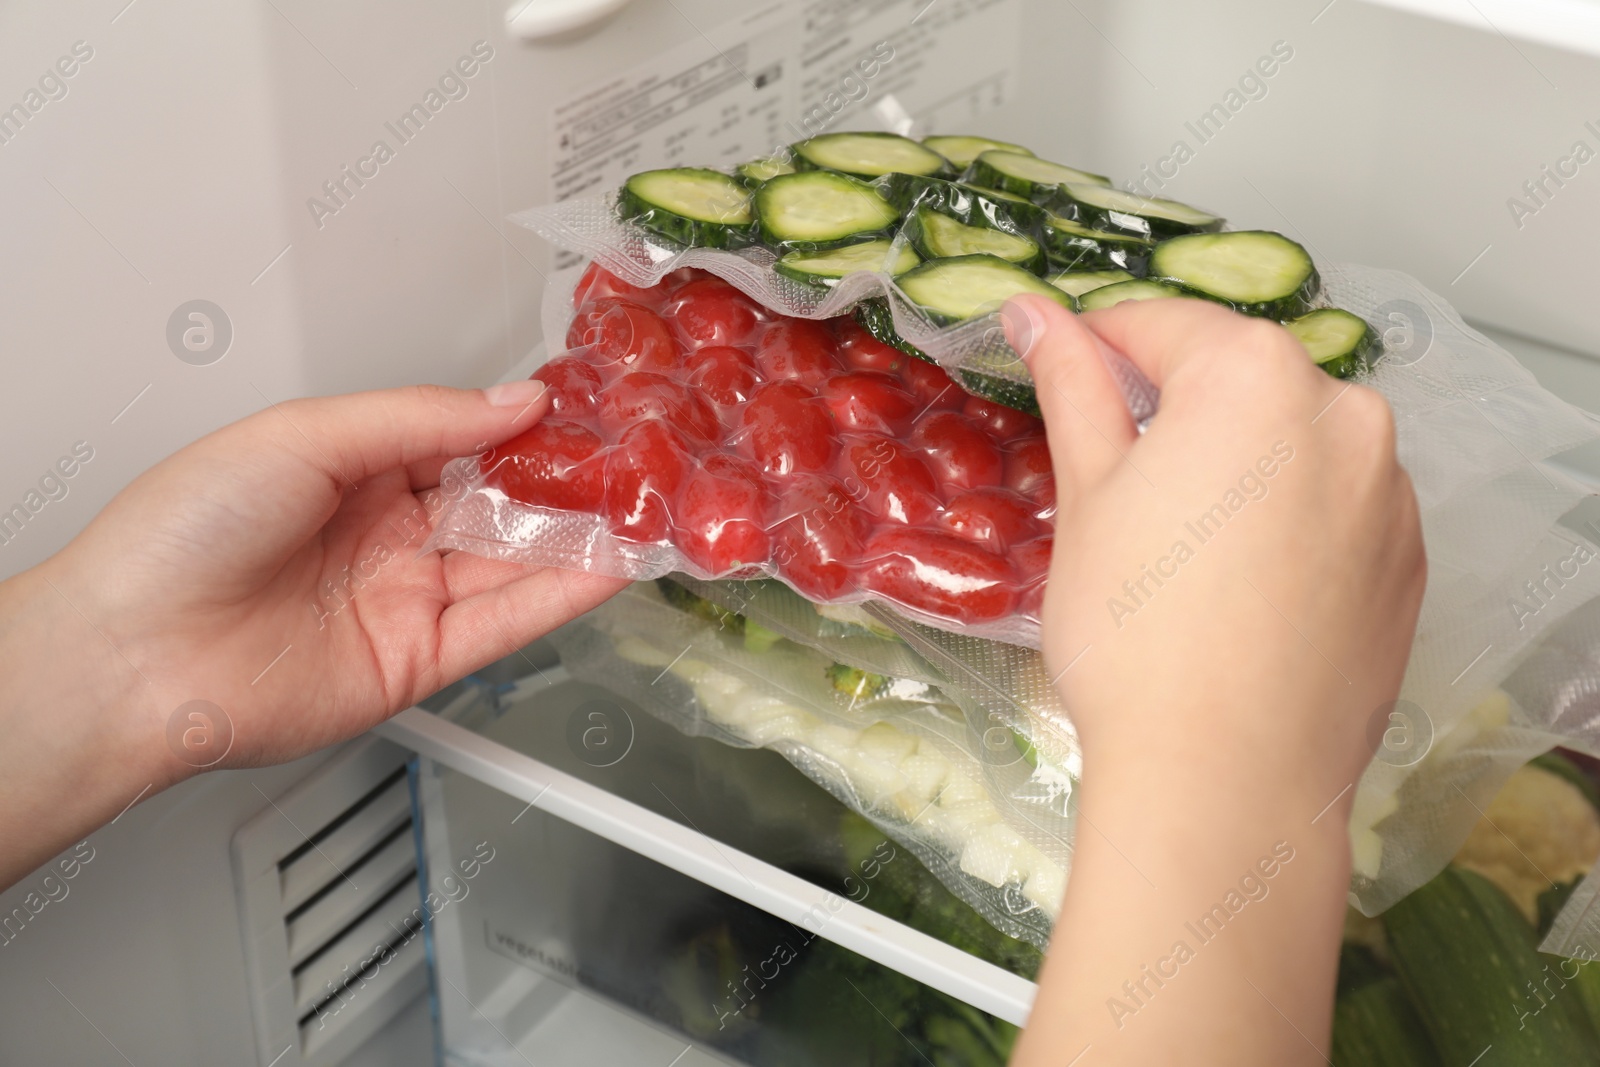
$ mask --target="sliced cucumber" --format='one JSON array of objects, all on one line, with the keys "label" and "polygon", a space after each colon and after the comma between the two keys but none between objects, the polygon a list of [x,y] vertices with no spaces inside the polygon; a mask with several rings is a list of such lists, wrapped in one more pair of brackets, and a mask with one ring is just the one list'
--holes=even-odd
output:
[{"label": "sliced cucumber", "polygon": [[1225,233],[1194,234],[1172,238],[1157,245],[1150,260],[1150,276],[1233,305],[1240,313],[1283,319],[1306,313],[1321,286],[1311,257],[1302,246],[1280,234],[1267,231],[1237,231]]},{"label": "sliced cucumber", "polygon": [[985,196],[1002,200],[1012,203],[1032,205],[1032,201],[1018,194],[983,186],[961,183],[963,187]]},{"label": "sliced cucumber", "polygon": [[1046,254],[1051,264],[1062,270],[1122,269],[1138,276],[1145,275],[1153,245],[1148,239],[1127,234],[1096,230],[1060,216],[1047,214],[1044,221],[1043,236]]},{"label": "sliced cucumber", "polygon": [[797,169],[789,158],[782,156],[772,157],[745,162],[735,167],[735,175],[752,187],[779,175],[794,173]]},{"label": "sliced cucumber", "polygon": [[873,338],[905,353],[930,363],[938,363],[933,358],[901,337],[894,324],[891,310],[884,299],[875,299],[859,302],[854,311],[854,318]]},{"label": "sliced cucumber", "polygon": [[915,141],[895,134],[864,132],[843,132],[820,135],[792,145],[798,167],[836,171],[858,177],[874,178],[895,172],[922,175],[950,174],[952,169],[945,157]]},{"label": "sliced cucumber", "polygon": [[1221,229],[1225,220],[1211,213],[1173,200],[1145,197],[1104,185],[1079,183],[1061,185],[1051,197],[1071,219],[1091,228],[1158,238],[1190,233],[1213,232]]},{"label": "sliced cucumber", "polygon": [[915,209],[906,220],[905,232],[919,253],[927,259],[949,258],[977,254],[991,255],[1023,267],[1036,274],[1043,267],[1044,259],[1039,243],[1026,236],[990,227],[966,225],[925,205]]},{"label": "sliced cucumber", "polygon": [[1063,291],[1075,297],[1081,297],[1092,290],[1121,282],[1136,280],[1134,275],[1124,270],[1111,269],[1091,271],[1068,271],[1048,275],[1046,280]]},{"label": "sliced cucumber", "polygon": [[1080,298],[1080,307],[1085,311],[1107,308],[1122,302],[1186,297],[1192,295],[1176,287],[1156,282],[1141,280],[1135,280],[1116,283],[1090,290]]},{"label": "sliced cucumber", "polygon": [[695,167],[644,171],[629,178],[620,193],[617,206],[620,216],[678,244],[716,248],[737,248],[749,243],[752,236],[751,196],[742,184],[719,172]]},{"label": "sliced cucumber", "polygon": [[925,206],[969,225],[984,226],[1041,237],[1046,212],[1029,201],[1001,192],[973,187],[942,179],[897,173],[889,175],[875,184],[903,215],[910,213],[919,207]]},{"label": "sliced cucumber", "polygon": [[[966,390],[975,395],[1036,416],[1040,415],[1035,391],[1032,386],[967,368],[959,368],[955,377]],[[937,363],[930,356],[902,338],[896,330],[888,304],[881,300],[870,300],[857,305],[853,316],[874,338],[903,352],[931,363]]]},{"label": "sliced cucumber", "polygon": [[990,150],[979,154],[964,173],[964,179],[972,184],[999,189],[1034,198],[1047,194],[1067,183],[1110,185],[1110,178],[1038,158],[1032,155],[1003,150]]},{"label": "sliced cucumber", "polygon": [[913,249],[904,243],[898,244],[888,239],[879,239],[823,251],[792,251],[780,258],[773,266],[777,273],[807,284],[829,288],[847,275],[862,271],[884,271],[897,276],[916,266],[921,261]]},{"label": "sliced cucumber", "polygon": [[763,242],[776,249],[814,251],[835,247],[885,233],[898,219],[898,212],[873,186],[845,175],[826,171],[807,171],[771,178],[753,194],[757,224]]},{"label": "sliced cucumber", "polygon": [[965,168],[981,153],[991,150],[1001,150],[1032,157],[1032,152],[1025,147],[979,136],[963,135],[944,135],[922,138],[923,145],[940,154],[956,167]]},{"label": "sliced cucumber", "polygon": [[928,261],[896,280],[903,293],[938,323],[945,324],[967,320],[997,310],[1005,300],[1025,292],[1045,296],[1072,310],[1076,309],[1076,300],[1019,266],[993,255],[971,254]]},{"label": "sliced cucumber", "polygon": [[1335,377],[1346,378],[1367,367],[1372,353],[1377,349],[1379,338],[1377,332],[1361,318],[1347,311],[1335,307],[1316,310],[1285,323],[1286,328],[1302,343],[1316,364]]}]

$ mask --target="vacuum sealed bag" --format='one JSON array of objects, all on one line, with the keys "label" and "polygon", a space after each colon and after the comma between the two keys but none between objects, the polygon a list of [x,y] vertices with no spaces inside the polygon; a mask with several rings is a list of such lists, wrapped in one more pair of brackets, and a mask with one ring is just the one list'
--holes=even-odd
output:
[{"label": "vacuum sealed bag", "polygon": [[[1545,392],[1508,353],[1465,325],[1445,301],[1398,272],[1314,263],[1301,245],[1278,233],[1227,230],[1221,217],[1186,204],[1120,191],[1107,179],[986,138],[826,133],[729,173],[693,168],[644,172],[615,193],[524,211],[516,220],[596,265],[553,280],[546,293],[545,332],[571,349],[541,373],[558,390],[553,422],[573,425],[507,463],[516,446],[458,461],[454,473],[470,490],[440,517],[432,545],[642,578],[682,569],[701,580],[777,576],[813,607],[810,619],[773,599],[767,625],[816,650],[864,637],[826,622],[894,635],[862,654],[916,658],[985,720],[1071,733],[1038,664],[1038,607],[1055,511],[1030,379],[999,330],[997,308],[1024,291],[1088,310],[1131,299],[1200,298],[1285,324],[1321,368],[1379,390],[1395,412],[1399,456],[1418,493],[1429,567],[1427,592],[1400,702],[1371,712],[1378,755],[1354,790],[1352,902],[1373,915],[1443,870],[1501,784],[1529,758],[1558,745],[1600,755],[1593,693],[1600,690],[1600,610],[1586,606],[1600,591],[1600,518],[1582,510],[1589,491],[1546,460],[1600,438],[1600,423]],[[606,512],[606,486],[646,484],[654,461],[630,465],[623,435],[690,444],[679,491],[621,492],[622,507]],[[1573,954],[1600,941],[1600,881],[1590,881],[1556,922],[1546,946]],[[1160,397],[1125,359],[1109,364],[1136,419],[1152,415]],[[583,486],[583,502],[537,497],[529,479]],[[907,455],[933,477],[890,475]],[[645,373],[655,392],[613,387]],[[852,452],[854,438],[881,445],[878,457]],[[807,378],[801,351],[825,350]],[[750,521],[749,500],[773,509]],[[649,370],[662,351],[678,361]]]}]

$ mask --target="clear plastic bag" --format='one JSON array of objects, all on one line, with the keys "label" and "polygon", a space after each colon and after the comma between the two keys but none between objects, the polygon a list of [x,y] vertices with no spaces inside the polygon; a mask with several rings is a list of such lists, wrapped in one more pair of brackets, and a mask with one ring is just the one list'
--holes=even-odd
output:
[{"label": "clear plastic bag", "polygon": [[668,602],[653,583],[640,583],[553,637],[568,671],[576,678],[606,687],[691,735],[706,735],[740,747],[770,747],[909,849],[950,888],[1004,933],[1044,947],[1065,886],[1078,755],[1074,742],[1043,732],[1007,731],[1003,752],[996,751],[994,725],[927,680],[869,674],[812,648],[746,626],[731,615]]}]

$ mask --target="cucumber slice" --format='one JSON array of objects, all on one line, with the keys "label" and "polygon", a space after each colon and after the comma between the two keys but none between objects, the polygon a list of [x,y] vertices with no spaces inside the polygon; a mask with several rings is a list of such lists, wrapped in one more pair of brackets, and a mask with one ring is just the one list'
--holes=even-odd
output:
[{"label": "cucumber slice", "polygon": [[983,186],[961,183],[963,187],[985,196],[1002,200],[1012,203],[1032,205],[1032,201],[1017,194]]},{"label": "cucumber slice", "polygon": [[1094,271],[1067,271],[1050,275],[1046,278],[1051,284],[1075,297],[1081,297],[1092,290],[1121,282],[1136,280],[1134,275],[1124,270],[1111,269]]},{"label": "cucumber slice", "polygon": [[964,168],[971,164],[978,155],[988,150],[1001,150],[1026,156],[1034,155],[1028,148],[979,136],[963,135],[943,135],[923,138],[923,145],[940,154],[954,166]]},{"label": "cucumber slice", "polygon": [[875,184],[903,215],[925,206],[972,226],[985,226],[1040,237],[1046,212],[1029,201],[1009,194],[969,186],[938,178],[892,173]]},{"label": "cucumber slice", "polygon": [[1076,310],[1076,302],[1072,297],[1018,266],[996,256],[987,254],[970,254],[956,257],[931,260],[897,279],[901,291],[939,324],[960,322],[997,310],[1008,298],[1025,293],[1032,293],[1048,297],[1070,310]]},{"label": "cucumber slice", "polygon": [[903,243],[898,246],[890,239],[879,239],[823,251],[793,251],[780,258],[773,267],[780,274],[800,282],[821,287],[831,287],[847,275],[862,271],[886,271],[892,275],[899,275],[916,266],[921,261],[916,253]]},{"label": "cucumber slice", "polygon": [[826,171],[806,171],[775,177],[764,183],[753,195],[757,224],[763,242],[776,249],[815,251],[853,243],[866,237],[881,235],[898,220],[898,212],[873,186],[842,174]]},{"label": "cucumber slice", "polygon": [[911,139],[890,133],[849,132],[820,135],[792,145],[798,167],[836,171],[858,177],[873,178],[896,172],[920,175],[938,175],[951,173],[951,167],[943,156]]},{"label": "cucumber slice", "polygon": [[674,242],[696,247],[737,248],[749,243],[752,235],[751,197],[748,189],[726,175],[709,169],[679,168],[641,172],[630,177],[619,194],[617,209],[621,217]]},{"label": "cucumber slice", "polygon": [[964,179],[972,184],[1004,190],[1033,198],[1049,193],[1066,183],[1108,185],[1112,183],[1107,177],[1038,158],[1032,155],[1003,150],[990,150],[979,154],[964,173]]},{"label": "cucumber slice", "polygon": [[1052,197],[1069,217],[1090,228],[1157,238],[1190,233],[1219,231],[1225,222],[1223,218],[1186,204],[1161,198],[1148,198],[1101,184],[1062,184]]},{"label": "cucumber slice", "polygon": [[1186,297],[1193,295],[1175,287],[1156,282],[1141,280],[1135,280],[1116,283],[1090,290],[1080,298],[1080,307],[1085,311],[1107,308],[1122,302]]},{"label": "cucumber slice", "polygon": [[1304,346],[1314,362],[1334,377],[1346,378],[1367,367],[1371,356],[1378,346],[1378,334],[1368,323],[1350,312],[1335,308],[1324,308],[1309,313],[1286,323],[1286,327]]},{"label": "cucumber slice", "polygon": [[1233,305],[1240,313],[1283,319],[1305,314],[1321,286],[1311,256],[1301,245],[1278,233],[1266,231],[1239,231],[1224,233],[1195,234],[1173,238],[1156,245],[1150,261],[1150,276]]},{"label": "cucumber slice", "polygon": [[735,167],[735,174],[749,186],[753,187],[778,175],[794,173],[797,169],[789,158],[780,156],[772,157],[745,162]]},{"label": "cucumber slice", "polygon": [[886,301],[882,299],[866,300],[856,306],[853,317],[869,334],[877,340],[907,354],[930,363],[938,363],[933,358],[901,337],[894,325],[892,313]]},{"label": "cucumber slice", "polygon": [[1043,241],[1047,257],[1052,265],[1062,270],[1121,269],[1137,276],[1144,276],[1153,246],[1147,239],[1127,234],[1096,230],[1060,216],[1046,214],[1043,226]]},{"label": "cucumber slice", "polygon": [[989,227],[966,225],[926,206],[916,208],[906,221],[906,233],[918,252],[927,259],[951,258],[975,254],[988,254],[1019,265],[1035,273],[1043,267],[1044,259],[1040,244],[1029,237]]}]

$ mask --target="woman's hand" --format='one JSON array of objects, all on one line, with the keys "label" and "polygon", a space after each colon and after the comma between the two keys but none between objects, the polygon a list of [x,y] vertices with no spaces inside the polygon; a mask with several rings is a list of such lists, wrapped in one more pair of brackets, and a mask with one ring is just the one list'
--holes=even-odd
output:
[{"label": "woman's hand", "polygon": [[8,798],[0,808],[0,885],[5,885],[134,800],[206,766],[239,767],[286,761],[357,734],[462,675],[513,651],[602,601],[626,583],[571,571],[491,561],[460,553],[418,553],[442,502],[461,487],[438,485],[446,461],[499,443],[531,426],[546,410],[542,384],[530,380],[474,391],[421,387],[282,403],[209,435],[136,478],[61,554],[0,585],[0,771]]},{"label": "woman's hand", "polygon": [[[1378,393],[1324,376],[1282,328],[1192,300],[1129,303],[1076,318],[1045,299],[1022,298],[1005,309],[1008,334],[1033,371],[1049,437],[1060,508],[1044,612],[1045,656],[1083,741],[1085,764],[1075,860],[1041,994],[1016,1063],[1064,1065],[1088,1045],[1083,1067],[1107,1063],[1320,1063],[1327,1043],[1349,862],[1345,828],[1354,782],[1372,753],[1366,725],[1400,686],[1421,601],[1425,572],[1416,499],[1395,457],[1392,416]],[[1101,355],[1105,347],[1124,354],[1161,390],[1160,410],[1141,436]],[[1221,903],[1216,932],[1200,922]]]}]

